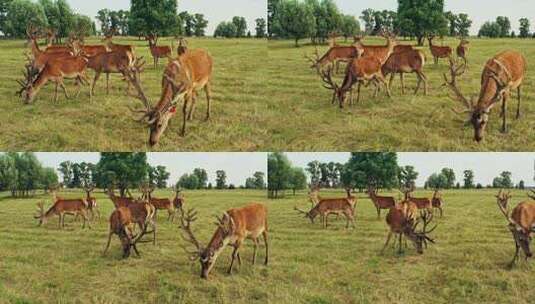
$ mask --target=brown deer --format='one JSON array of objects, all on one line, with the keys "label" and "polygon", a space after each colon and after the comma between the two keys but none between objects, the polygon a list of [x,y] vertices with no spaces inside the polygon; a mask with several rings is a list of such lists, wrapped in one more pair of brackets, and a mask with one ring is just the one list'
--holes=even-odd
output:
[{"label": "brown deer", "polygon": [[[173,205],[176,210],[179,210],[183,208],[185,201],[184,197],[181,193],[181,192],[180,188],[176,187],[174,188],[175,194],[175,196],[173,200]],[[174,219],[174,216],[173,217]]]},{"label": "brown deer", "polygon": [[152,231],[147,231],[147,226],[144,226],[143,230],[135,236],[134,232],[135,224],[135,219],[130,209],[125,207],[119,207],[113,211],[109,219],[110,227],[107,244],[102,255],[106,255],[110,245],[111,239],[114,234],[117,234],[121,242],[123,253],[123,258],[128,258],[132,247],[137,256],[140,256],[136,246],[138,242],[146,242],[146,240],[140,240],[146,233],[152,233]]},{"label": "brown deer", "polygon": [[416,73],[418,81],[414,94],[417,94],[423,81],[424,87],[424,95],[427,95],[428,89],[427,78],[423,71],[425,63],[425,56],[422,51],[410,49],[406,51],[394,51],[382,67],[382,73],[386,78],[390,73],[389,87],[392,87],[392,83],[395,75],[399,73],[400,77],[402,94],[405,94],[404,73]]},{"label": "brown deer", "polygon": [[194,246],[194,250],[188,250],[185,245],[183,247],[186,252],[191,255],[190,259],[193,261],[199,259],[201,266],[201,278],[207,279],[210,272],[220,254],[227,245],[234,247],[232,254],[232,260],[227,273],[231,274],[236,257],[241,266],[241,261],[239,250],[243,242],[246,238],[250,238],[254,244],[252,263],[254,265],[256,261],[257,250],[260,234],[263,237],[265,246],[265,256],[264,265],[268,264],[269,251],[268,246],[268,227],[267,210],[265,206],[257,203],[253,203],[244,207],[227,210],[222,217],[217,217],[217,228],[206,248],[197,240],[191,229],[191,223],[195,221],[198,213],[191,209],[186,214],[181,208],[180,224],[183,239]]},{"label": "brown deer", "polygon": [[182,37],[178,37],[177,40],[178,44],[177,49],[177,56],[180,56],[186,53],[188,49],[188,44],[187,40]]},{"label": "brown deer", "polygon": [[135,47],[131,45],[125,45],[117,44],[113,43],[113,35],[114,35],[116,31],[112,30],[105,34],[105,38],[103,39],[102,40],[107,48],[107,51],[119,52],[123,52],[129,57],[129,61],[132,65],[135,62],[136,58],[135,51]]},{"label": "brown deer", "polygon": [[[436,229],[437,225],[430,229],[427,227],[432,221],[433,217],[432,213],[424,211],[421,213],[420,217],[416,219],[405,211],[403,204],[397,206],[391,207],[386,217],[386,222],[389,227],[389,232],[384,246],[381,251],[382,255],[388,245],[393,234],[399,235],[399,248],[398,252],[402,253],[402,236],[404,236],[412,242],[418,254],[423,254],[424,247],[427,248],[427,242],[436,243],[428,235]],[[421,221],[423,226],[421,231],[417,231],[417,227]]]},{"label": "brown deer", "polygon": [[467,64],[467,58],[466,58],[468,51],[468,47],[469,41],[465,40],[464,38],[460,38],[460,40],[459,44],[456,48],[456,52],[459,59],[460,58],[465,62],[463,63]]},{"label": "brown deer", "polygon": [[41,71],[49,60],[62,57],[69,57],[74,55],[73,51],[70,47],[68,50],[62,50],[55,52],[48,52],[42,51],[39,47],[37,40],[38,39],[37,30],[31,26],[27,26],[26,32],[30,46],[31,53],[33,57],[32,62],[32,67],[38,71]]},{"label": "brown deer", "polygon": [[350,221],[353,227],[355,227],[354,218],[353,198],[318,198],[318,202],[313,208],[308,211],[304,211],[296,207],[293,208],[300,213],[304,214],[304,217],[309,218],[312,223],[314,223],[315,218],[319,215],[321,219],[323,228],[327,228],[328,224],[328,215],[333,214],[343,214],[346,218],[346,228],[349,228]]},{"label": "brown deer", "polygon": [[371,57],[376,59],[380,62],[381,66],[384,65],[392,53],[394,53],[396,47],[398,43],[394,34],[388,32],[383,30],[380,35],[386,39],[386,45],[382,46],[367,46],[363,44],[361,40],[356,41],[355,46],[360,48],[363,50],[362,57]]},{"label": "brown deer", "polygon": [[88,227],[91,228],[90,222],[88,216],[88,203],[83,199],[64,199],[57,197],[57,189],[51,189],[54,204],[45,212],[44,209],[44,202],[37,203],[38,209],[38,214],[33,218],[39,219],[39,226],[45,225],[48,219],[49,218],[57,214],[59,218],[58,226],[62,230],[65,226],[64,218],[66,214],[73,215],[81,215],[83,219],[83,224],[82,228],[85,228],[86,222],[87,220]]},{"label": "brown deer", "polygon": [[445,84],[454,94],[454,98],[463,104],[465,109],[462,111],[453,110],[460,114],[468,112],[470,116],[469,120],[474,129],[474,140],[479,143],[483,138],[489,119],[490,111],[498,102],[502,101],[501,113],[502,119],[502,126],[501,131],[505,133],[507,131],[506,124],[506,105],[511,91],[517,89],[518,101],[516,115],[517,120],[520,116],[521,89],[527,70],[527,63],[525,57],[521,54],[515,51],[510,50],[499,53],[487,62],[481,76],[481,86],[479,96],[468,99],[463,95],[457,84],[456,79],[459,76],[466,70],[466,64],[456,66],[450,57],[450,81],[444,73]]},{"label": "brown deer", "polygon": [[[24,93],[23,99],[25,103],[32,103],[37,93],[50,81],[55,82],[55,88],[54,101],[57,102],[58,94],[58,85],[62,88],[66,98],[70,99],[64,84],[64,79],[75,79],[76,81],[77,90],[75,97],[79,95],[81,89],[80,85],[89,83],[87,79],[86,70],[88,60],[81,56],[67,56],[63,57],[49,58],[44,67],[35,77],[36,73],[25,74],[25,82],[18,81],[22,87],[19,92],[22,96],[23,91]],[[89,93],[90,99],[93,97],[90,89]],[[30,65],[34,65],[32,62]]]},{"label": "brown deer", "polygon": [[114,205],[116,209],[120,207],[127,207],[132,204],[136,203],[134,198],[128,197],[126,197],[116,196],[113,188],[108,186],[107,193],[110,199]]},{"label": "brown deer", "polygon": [[376,189],[372,187],[368,187],[368,194],[377,211],[377,217],[380,218],[380,215],[381,209],[389,209],[395,206],[396,204],[394,197],[388,196],[378,196],[377,193]]},{"label": "brown deer", "polygon": [[436,36],[429,36],[428,38],[430,51],[434,59],[434,63],[437,64],[439,63],[439,59],[446,58],[452,59],[452,51],[451,47],[447,46],[439,46],[433,45],[433,40]]},{"label": "brown deer", "polygon": [[[365,36],[354,36],[354,44],[357,44],[363,47],[364,51],[364,55],[365,54],[375,53],[377,49],[381,49],[385,47],[386,46],[378,45],[366,45],[361,41],[363,40]],[[401,52],[406,51],[413,50],[413,47],[410,45],[403,45],[396,42],[395,46],[394,47],[393,52]],[[382,32],[382,36],[384,37],[386,32]]]},{"label": "brown deer", "polygon": [[172,54],[172,49],[168,46],[157,46],[158,36],[152,33],[147,36],[144,38],[148,41],[151,54],[153,58],[154,62],[154,68],[157,68],[159,58],[170,58]]},{"label": "brown deer", "polygon": [[305,58],[312,63],[311,68],[319,69],[323,68],[326,64],[331,64],[335,65],[337,74],[339,70],[339,62],[350,62],[353,58],[357,58],[362,54],[359,53],[359,49],[353,46],[334,46],[329,48],[329,49],[324,55],[320,57],[317,48],[315,52],[315,58],[310,57],[305,55]]},{"label": "brown deer", "polygon": [[[187,52],[175,59],[170,61],[165,70],[162,79],[162,90],[160,99],[156,106],[152,106],[149,100],[142,89],[139,77],[139,72],[136,73],[137,68],[130,69],[126,75],[136,90],[137,94],[136,98],[140,100],[144,104],[144,109],[131,111],[144,114],[137,121],[145,121],[150,129],[149,145],[154,146],[159,142],[161,136],[168,126],[169,119],[176,115],[178,102],[183,99],[182,113],[183,119],[180,136],[185,136],[186,125],[186,121],[192,119],[196,101],[196,91],[201,89],[205,90],[207,102],[206,120],[210,119],[211,99],[211,82],[213,66],[212,58],[205,50],[199,49],[186,51]],[[188,104],[191,104],[190,108],[188,113]]]},{"label": "brown deer", "polygon": [[[106,94],[109,95],[109,79],[110,73],[119,73],[125,76],[125,70],[129,68],[130,64],[130,57],[124,52],[104,52],[88,58],[88,62],[87,67],[95,71],[95,75],[93,80],[91,84],[91,91],[94,95],[94,90],[96,83],[100,77],[102,73],[106,73]],[[128,88],[125,90],[128,92],[130,88],[130,83],[128,83]],[[136,62],[136,64],[142,64],[140,62]],[[140,67],[140,72],[143,69]]]},{"label": "brown deer", "polygon": [[151,204],[155,207],[155,213],[154,217],[156,221],[157,217],[157,211],[160,210],[167,210],[168,214],[168,221],[171,220],[175,213],[175,209],[173,204],[170,199],[166,198],[157,198],[152,196],[153,191],[154,193],[155,187],[151,185],[150,186],[140,187],[140,191],[145,195],[150,203]]},{"label": "brown deer", "polygon": [[444,202],[441,194],[438,189],[434,191],[432,199],[432,207],[438,209],[440,213],[440,217],[444,216],[443,215],[443,208]]},{"label": "brown deer", "polygon": [[101,215],[98,206],[96,198],[91,196],[91,194],[94,190],[95,189],[94,185],[90,184],[92,185],[84,185],[84,190],[86,193],[86,197],[85,199],[88,204],[88,208],[91,213],[91,219],[93,220],[95,216],[95,213],[98,217],[98,218],[100,222]]},{"label": "brown deer", "polygon": [[525,255],[525,260],[531,257],[532,253],[530,249],[531,234],[534,230],[535,218],[535,201],[531,200],[521,202],[513,209],[511,214],[509,213],[508,202],[511,197],[510,192],[506,194],[501,189],[497,196],[496,194],[498,207],[508,222],[508,228],[512,233],[515,244],[515,254],[512,261],[509,263],[509,267],[513,266],[519,256],[519,249],[521,248]]},{"label": "brown deer", "polygon": [[412,196],[414,191],[414,187],[411,187],[407,189],[402,189],[401,191],[405,196],[405,200],[414,203],[417,207],[419,209],[424,209],[429,212],[432,212],[432,200],[428,198],[417,198]]}]

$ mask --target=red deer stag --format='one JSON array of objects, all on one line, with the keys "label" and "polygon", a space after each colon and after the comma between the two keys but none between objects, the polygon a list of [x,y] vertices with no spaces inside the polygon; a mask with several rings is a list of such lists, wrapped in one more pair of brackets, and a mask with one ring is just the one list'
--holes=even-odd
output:
[{"label": "red deer stag", "polygon": [[171,220],[175,213],[175,209],[173,204],[170,199],[166,198],[157,198],[152,196],[153,191],[154,193],[155,187],[153,186],[142,186],[144,187],[140,187],[140,191],[146,196],[148,201],[155,207],[155,213],[154,217],[156,221],[157,217],[157,211],[160,210],[167,210],[168,214],[168,221]]},{"label": "red deer stag", "polygon": [[198,213],[191,209],[185,214],[182,209],[180,219],[183,239],[193,245],[194,249],[190,250],[184,245],[183,249],[192,256],[189,258],[193,261],[199,259],[201,266],[201,278],[207,279],[209,274],[215,263],[218,257],[227,245],[234,247],[232,254],[232,260],[227,273],[231,274],[236,257],[241,266],[241,261],[239,250],[243,242],[246,238],[250,238],[254,244],[252,263],[255,264],[259,237],[262,235],[265,243],[265,259],[264,264],[267,265],[269,253],[268,244],[268,228],[267,211],[266,207],[261,204],[254,203],[241,208],[231,209],[226,211],[220,219],[218,216],[217,228],[206,248],[197,240],[191,229],[191,223],[195,221]]},{"label": "red deer stag", "polygon": [[414,187],[413,187],[406,189],[402,189],[401,191],[405,196],[405,200],[414,203],[417,207],[419,209],[424,209],[429,212],[432,212],[432,200],[428,198],[424,197],[425,198],[417,198],[412,196],[414,191]]},{"label": "red deer stag", "polygon": [[[355,227],[354,210],[353,206],[354,204],[354,197],[346,198],[321,198],[317,197],[317,203],[308,211],[304,211],[296,207],[293,208],[300,213],[304,214],[304,217],[309,218],[312,223],[314,223],[315,218],[319,215],[321,219],[323,228],[327,228],[328,224],[328,215],[333,214],[339,215],[342,214],[346,217],[346,228],[350,228],[349,227],[350,222],[354,228]],[[311,198],[311,201],[316,200]]]},{"label": "red deer stag", "polygon": [[187,40],[182,37],[178,37],[177,40],[178,44],[177,49],[177,56],[181,56],[181,55],[185,54],[188,49],[188,45]]},{"label": "red deer stag", "polygon": [[395,206],[396,204],[394,197],[388,196],[378,196],[377,194],[377,190],[372,187],[368,187],[368,194],[377,211],[377,217],[380,218],[380,215],[381,209],[389,209]]},{"label": "red deer stag", "polygon": [[534,230],[535,220],[535,201],[531,200],[521,202],[513,209],[511,214],[509,214],[508,202],[511,197],[510,192],[506,194],[501,189],[497,196],[496,194],[498,207],[508,222],[508,228],[512,233],[515,244],[515,253],[513,259],[509,264],[509,268],[513,266],[519,256],[519,249],[521,248],[525,255],[525,260],[531,257],[532,253],[530,249],[531,234]]},{"label": "red deer stag", "polygon": [[425,56],[423,52],[419,50],[412,50],[400,51],[396,51],[393,53],[382,67],[382,73],[386,78],[390,73],[389,87],[391,88],[395,74],[399,73],[400,77],[402,94],[405,94],[404,73],[416,73],[418,81],[414,94],[417,94],[423,81],[424,87],[424,95],[427,95],[428,89],[427,78],[423,71],[425,63]]},{"label": "red deer stag", "polygon": [[[43,51],[39,48],[37,40],[38,38],[36,29],[30,26],[28,26],[26,32],[31,52],[33,59],[31,60],[33,68],[37,70],[37,71],[41,71],[49,60],[61,57],[69,57],[74,55],[73,51],[70,47],[68,50],[63,50],[56,52],[47,52]],[[76,42],[73,46],[74,47],[78,46]],[[80,50],[75,50],[76,52]]]},{"label": "red deer stag", "polygon": [[460,38],[460,40],[459,44],[456,48],[456,52],[459,59],[460,58],[465,62],[463,63],[467,64],[467,58],[466,58],[468,51],[468,47],[469,41],[465,40],[464,38]]},{"label": "red deer stag", "polygon": [[448,46],[439,46],[433,45],[433,40],[436,36],[429,36],[428,38],[430,51],[434,59],[434,63],[437,64],[439,63],[439,59],[446,58],[452,59],[452,49]]},{"label": "red deer stag", "polygon": [[[402,204],[390,208],[390,209],[386,217],[386,222],[389,227],[389,232],[384,246],[381,251],[381,255],[388,245],[393,234],[399,234],[399,248],[398,252],[402,253],[402,236],[404,236],[410,240],[419,254],[423,254],[424,247],[427,248],[427,242],[434,243],[434,240],[427,236],[436,229],[437,225],[430,229],[427,227],[432,221],[433,217],[432,213],[424,211],[421,213],[420,217],[416,219],[410,214],[406,213],[406,210]],[[421,221],[423,226],[421,231],[417,231],[417,227]]]},{"label": "red deer stag", "polygon": [[146,36],[145,37],[149,44],[150,51],[154,61],[154,68],[157,68],[159,58],[170,58],[172,54],[172,49],[168,46],[157,46],[157,44],[158,38],[156,34],[151,33],[150,35]]},{"label": "red deer stag", "polygon": [[[97,82],[102,73],[106,73],[106,94],[109,94],[109,79],[110,73],[119,73],[125,76],[125,70],[131,66],[130,57],[126,53],[121,51],[117,52],[113,51],[114,52],[104,52],[88,58],[88,63],[87,67],[95,71],[95,75],[93,80],[91,84],[91,91],[94,95],[94,89]],[[143,70],[141,66],[145,63],[140,59],[135,62],[140,72]],[[130,84],[128,81],[128,86],[126,92],[128,93],[130,89]]]},{"label": "red deer stag", "polygon": [[131,45],[126,45],[116,44],[112,42],[114,33],[115,35],[115,30],[112,30],[105,34],[105,38],[103,39],[102,40],[107,48],[107,51],[119,52],[123,52],[129,57],[129,61],[132,65],[135,62],[136,58],[135,51],[135,47]]},{"label": "red deer stag", "polygon": [[[169,119],[175,115],[177,111],[177,104],[183,99],[182,113],[183,119],[180,135],[185,137],[186,121],[192,119],[196,101],[196,91],[201,89],[205,90],[207,102],[206,120],[210,119],[211,99],[211,87],[212,69],[213,63],[212,58],[205,50],[199,49],[186,51],[187,52],[175,59],[170,61],[165,70],[162,80],[162,90],[160,99],[156,106],[152,106],[150,101],[143,91],[136,68],[129,69],[126,75],[136,90],[137,94],[135,97],[143,103],[145,109],[131,111],[144,114],[137,121],[145,121],[150,129],[149,145],[154,146],[159,142],[161,136],[168,126]],[[188,104],[191,104],[190,108],[188,113]]]},{"label": "red deer stag", "polygon": [[438,209],[440,213],[440,217],[444,216],[443,215],[443,208],[444,202],[441,194],[438,189],[434,191],[432,201],[432,207]]},{"label": "red deer stag", "polygon": [[60,229],[63,229],[65,226],[64,218],[66,214],[75,215],[81,215],[83,219],[83,224],[82,228],[85,228],[86,221],[90,229],[91,227],[88,216],[88,203],[83,199],[63,199],[56,196],[57,189],[52,189],[52,195],[54,204],[45,212],[44,209],[44,202],[40,202],[37,204],[38,208],[38,214],[33,218],[39,219],[39,226],[46,224],[47,220],[54,215],[58,215],[59,219],[59,223],[58,224]]},{"label": "red deer stag", "polygon": [[456,77],[460,76],[466,68],[466,63],[457,67],[450,57],[450,81],[444,73],[445,84],[454,94],[454,98],[463,104],[466,108],[462,111],[453,110],[460,114],[468,112],[470,116],[469,120],[474,129],[474,140],[480,142],[483,138],[489,119],[490,111],[498,102],[502,101],[501,113],[502,119],[502,126],[501,131],[506,133],[506,105],[511,91],[517,89],[518,101],[516,115],[517,120],[520,116],[521,86],[526,75],[527,65],[525,57],[518,52],[509,50],[499,53],[487,62],[481,76],[481,86],[479,96],[468,99],[463,95],[456,82]]}]

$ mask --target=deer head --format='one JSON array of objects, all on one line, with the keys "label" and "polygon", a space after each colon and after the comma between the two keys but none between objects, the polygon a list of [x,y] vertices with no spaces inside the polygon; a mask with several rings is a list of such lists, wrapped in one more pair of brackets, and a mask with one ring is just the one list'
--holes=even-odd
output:
[{"label": "deer head", "polygon": [[298,211],[299,214],[304,214],[304,217],[309,219],[312,222],[310,223],[314,223],[315,217],[317,217],[319,213],[315,207],[314,205],[311,210],[307,211],[302,210],[300,209],[296,206],[294,206],[294,210]]},{"label": "deer head", "polygon": [[527,231],[521,226],[513,220],[509,213],[508,201],[513,196],[509,193],[511,192],[505,193],[502,188],[496,196],[497,200],[497,204],[500,210],[508,222],[508,228],[511,232],[515,241],[522,249],[527,258],[532,256],[530,248],[531,237],[530,236],[530,230]]},{"label": "deer head", "polygon": [[[406,220],[405,224],[403,226],[403,232],[407,237],[415,246],[416,250],[419,254],[423,254],[423,249],[427,248],[428,242],[435,244],[434,240],[429,237],[429,234],[436,229],[437,225],[430,229],[428,229],[428,225],[432,222],[433,218],[433,213],[426,211],[422,211],[419,218],[414,221],[414,220],[410,218]],[[416,230],[420,223],[422,223],[422,229],[419,231]]]},{"label": "deer head", "polygon": [[37,203],[37,213],[34,217],[34,218],[39,220],[39,222],[38,226],[41,226],[45,224],[47,219],[44,208],[44,203],[45,202],[41,201]]}]

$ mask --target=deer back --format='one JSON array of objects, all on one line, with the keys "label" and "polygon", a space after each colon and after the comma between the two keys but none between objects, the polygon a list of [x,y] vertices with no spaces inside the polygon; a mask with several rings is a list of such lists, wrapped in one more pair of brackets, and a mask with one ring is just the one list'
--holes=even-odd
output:
[{"label": "deer back", "polygon": [[413,202],[418,208],[419,209],[431,208],[432,206],[431,200],[428,198],[421,198],[409,197],[409,201]]},{"label": "deer back", "polygon": [[515,223],[519,225],[523,228],[525,233],[531,232],[532,227],[535,223],[535,202],[521,202],[512,210],[511,217]]},{"label": "deer back", "polygon": [[170,199],[166,198],[159,198],[151,197],[150,202],[156,209],[171,209],[173,208],[173,204],[171,203]]},{"label": "deer back", "polygon": [[425,64],[425,57],[424,53],[418,50],[413,50],[411,49],[406,51],[394,52],[382,67],[382,70],[384,74],[401,72],[406,73],[410,73],[414,71],[418,71],[422,69]]},{"label": "deer back", "polygon": [[106,53],[101,53],[92,57],[89,57],[88,62],[88,68],[101,72],[118,72],[123,70],[127,68],[130,62],[130,59],[125,52],[108,52]]},{"label": "deer back", "polygon": [[400,204],[397,206],[395,206],[389,209],[389,211],[386,217],[386,222],[390,228],[391,231],[395,233],[399,233],[403,232],[404,228],[409,224],[409,217],[406,215],[409,215],[408,211],[410,210],[410,206],[404,204]]},{"label": "deer back", "polygon": [[334,211],[343,211],[348,209],[352,210],[352,206],[348,199],[346,198],[330,198],[328,199],[324,199],[320,200],[316,207],[319,213],[323,214]]}]

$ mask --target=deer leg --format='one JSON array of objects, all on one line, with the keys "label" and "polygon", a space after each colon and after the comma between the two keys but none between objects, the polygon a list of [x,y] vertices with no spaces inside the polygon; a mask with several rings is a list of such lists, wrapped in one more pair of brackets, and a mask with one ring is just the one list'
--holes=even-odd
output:
[{"label": "deer leg", "polygon": [[234,250],[233,250],[231,263],[228,270],[228,274],[231,274],[232,272],[233,265],[235,260],[237,256],[238,251],[240,246],[240,242],[238,241],[236,241],[236,244],[234,246]]},{"label": "deer leg", "polygon": [[110,245],[111,240],[113,233],[111,230],[109,233],[109,235],[108,239],[107,244],[102,254],[103,256],[106,255],[108,249]]},{"label": "deer leg", "polygon": [[402,250],[402,235],[403,234],[399,233],[399,248],[398,252],[400,255],[403,251]]},{"label": "deer leg", "polygon": [[79,95],[81,90],[81,83],[82,81],[80,77],[78,76],[75,81],[76,89],[77,89],[75,94],[74,97],[74,98],[78,98]]},{"label": "deer leg", "polygon": [[390,75],[389,82],[390,87],[392,87],[393,82],[395,74],[396,73],[393,73]]},{"label": "deer leg", "polygon": [[110,74],[108,73],[106,73],[106,94],[109,95],[109,78]]},{"label": "deer leg", "polygon": [[385,243],[381,251],[381,254],[383,254],[390,241],[392,234],[391,230],[388,235]]},{"label": "deer leg", "polygon": [[[405,93],[404,78],[404,73],[400,73],[401,88],[402,94],[403,96]],[[392,86],[390,85],[389,85],[390,87]]]},{"label": "deer leg", "polygon": [[258,245],[258,240],[259,239],[256,238],[252,239],[254,244],[253,251],[253,255],[252,264],[254,265],[256,261],[256,257]]},{"label": "deer leg", "polygon": [[518,259],[519,251],[519,247],[520,247],[517,242],[515,236],[515,254],[512,261],[509,263],[509,267],[511,267],[515,264],[517,257]]},{"label": "deer leg", "polygon": [[268,243],[268,235],[266,230],[264,230],[263,233],[262,233],[265,245],[265,259],[264,264],[267,265],[268,263],[269,250]]},{"label": "deer leg", "polygon": [[61,214],[58,215],[58,221],[59,219],[58,224],[58,228],[61,229]]},{"label": "deer leg", "polygon": [[519,119],[520,117],[520,112],[521,96],[521,88],[520,85],[517,89],[517,99],[518,99],[516,115],[516,119]]},{"label": "deer leg", "polygon": [[377,218],[380,219],[380,208],[378,207],[376,207],[377,214]]},{"label": "deer leg", "polygon": [[387,94],[387,95],[390,99],[391,97],[390,86],[389,88],[388,82],[387,82],[382,74],[379,74],[381,75],[376,78],[385,86],[385,87]]},{"label": "deer leg", "polygon": [[190,122],[193,118],[194,112],[196,104],[197,98],[197,97],[195,92],[192,92],[191,100],[191,104],[189,112],[187,116],[187,118]]},{"label": "deer leg", "polygon": [[58,85],[59,85],[57,81],[55,84],[55,91],[54,98],[54,102],[57,102],[58,96]]},{"label": "deer leg", "polygon": [[70,97],[67,92],[66,88],[62,80],[61,81],[60,79],[59,84],[63,90],[64,92],[64,96],[65,94],[66,99],[70,99]]},{"label": "deer leg", "polygon": [[207,101],[207,108],[205,121],[210,119],[211,105],[211,85],[210,81],[208,81],[205,86],[204,88]]},{"label": "deer leg", "polygon": [[506,110],[507,96],[508,98],[507,94],[504,94],[502,99],[502,126],[501,131],[502,133],[506,133],[507,132],[506,119]]},{"label": "deer leg", "polygon": [[91,85],[91,91],[94,96],[94,90],[96,83],[100,77],[101,73],[99,72],[95,72],[95,75],[93,81]]}]

